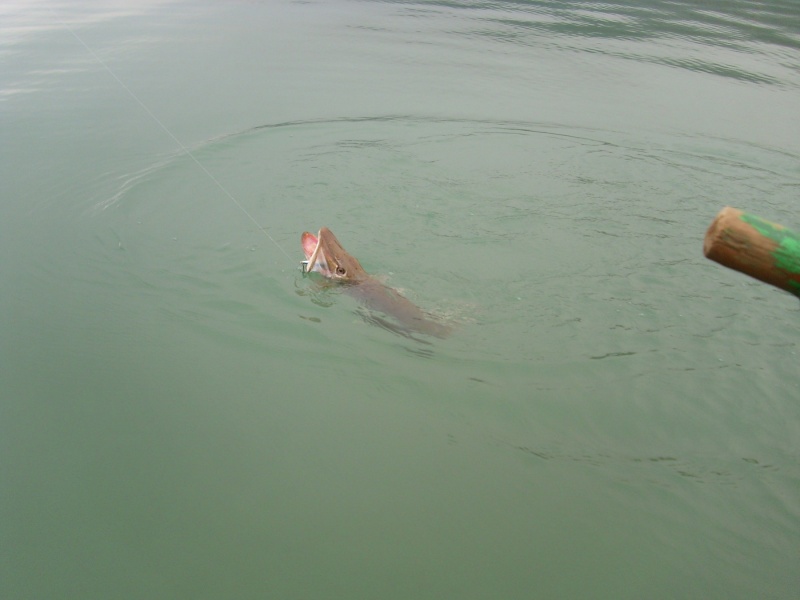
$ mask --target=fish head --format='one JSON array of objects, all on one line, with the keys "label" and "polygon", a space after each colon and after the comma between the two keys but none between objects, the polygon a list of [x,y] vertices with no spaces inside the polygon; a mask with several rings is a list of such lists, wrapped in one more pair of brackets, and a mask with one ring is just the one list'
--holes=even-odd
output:
[{"label": "fish head", "polygon": [[367,278],[367,274],[357,259],[345,251],[335,236],[327,227],[322,227],[316,236],[309,232],[304,232],[301,237],[301,242],[307,261],[306,272],[316,272],[329,279],[343,283],[357,283]]}]

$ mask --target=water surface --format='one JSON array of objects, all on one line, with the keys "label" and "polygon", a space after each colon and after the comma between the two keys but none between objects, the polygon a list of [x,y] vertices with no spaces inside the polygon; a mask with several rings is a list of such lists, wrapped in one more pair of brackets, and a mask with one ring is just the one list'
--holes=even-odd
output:
[{"label": "water surface", "polygon": [[[0,597],[7,598],[554,598],[793,598],[800,583],[800,390],[797,299],[702,258],[702,235],[719,209],[728,204],[800,229],[800,11],[794,2],[624,2],[609,4],[542,2],[41,2],[6,3],[0,11],[0,177],[3,181],[0,220],[0,438],[2,445]],[[368,270],[458,329],[449,339],[409,339],[374,326],[350,296],[317,287],[299,271],[301,231],[328,226]]]}]

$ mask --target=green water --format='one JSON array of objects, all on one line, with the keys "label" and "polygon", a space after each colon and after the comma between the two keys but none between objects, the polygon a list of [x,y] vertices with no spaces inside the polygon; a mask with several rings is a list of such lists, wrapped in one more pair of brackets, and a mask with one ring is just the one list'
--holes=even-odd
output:
[{"label": "green water", "polygon": [[[6,2],[0,15],[0,598],[796,598],[800,587],[800,308],[796,298],[703,259],[702,238],[714,215],[726,204],[800,230],[800,5],[739,2],[580,4],[549,2],[43,2]],[[446,340],[404,338],[372,324],[354,299],[301,276],[300,233],[327,225],[364,267],[458,330]]]}]

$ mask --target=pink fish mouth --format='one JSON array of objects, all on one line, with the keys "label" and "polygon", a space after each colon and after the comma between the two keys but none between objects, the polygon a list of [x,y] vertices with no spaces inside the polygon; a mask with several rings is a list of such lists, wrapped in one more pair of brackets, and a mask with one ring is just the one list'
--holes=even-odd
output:
[{"label": "pink fish mouth", "polygon": [[303,232],[301,240],[302,246],[307,260],[311,261],[311,258],[314,254],[318,247],[319,243],[318,237],[313,234],[309,232]]},{"label": "pink fish mouth", "polygon": [[324,251],[321,247],[321,237],[319,232],[317,236],[309,232],[304,232],[301,238],[301,242],[307,261],[305,268],[305,273],[316,272],[330,278],[330,273]]}]

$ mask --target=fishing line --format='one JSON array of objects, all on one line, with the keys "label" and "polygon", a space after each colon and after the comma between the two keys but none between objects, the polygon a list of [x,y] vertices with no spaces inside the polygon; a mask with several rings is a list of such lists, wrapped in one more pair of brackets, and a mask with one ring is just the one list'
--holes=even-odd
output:
[{"label": "fishing line", "polygon": [[116,74],[68,24],[62,22],[62,24],[72,35],[111,76],[178,146],[216,185],[256,226],[289,260],[294,260],[284,249],[252,215],[220,182],[194,155],[150,109]]}]

